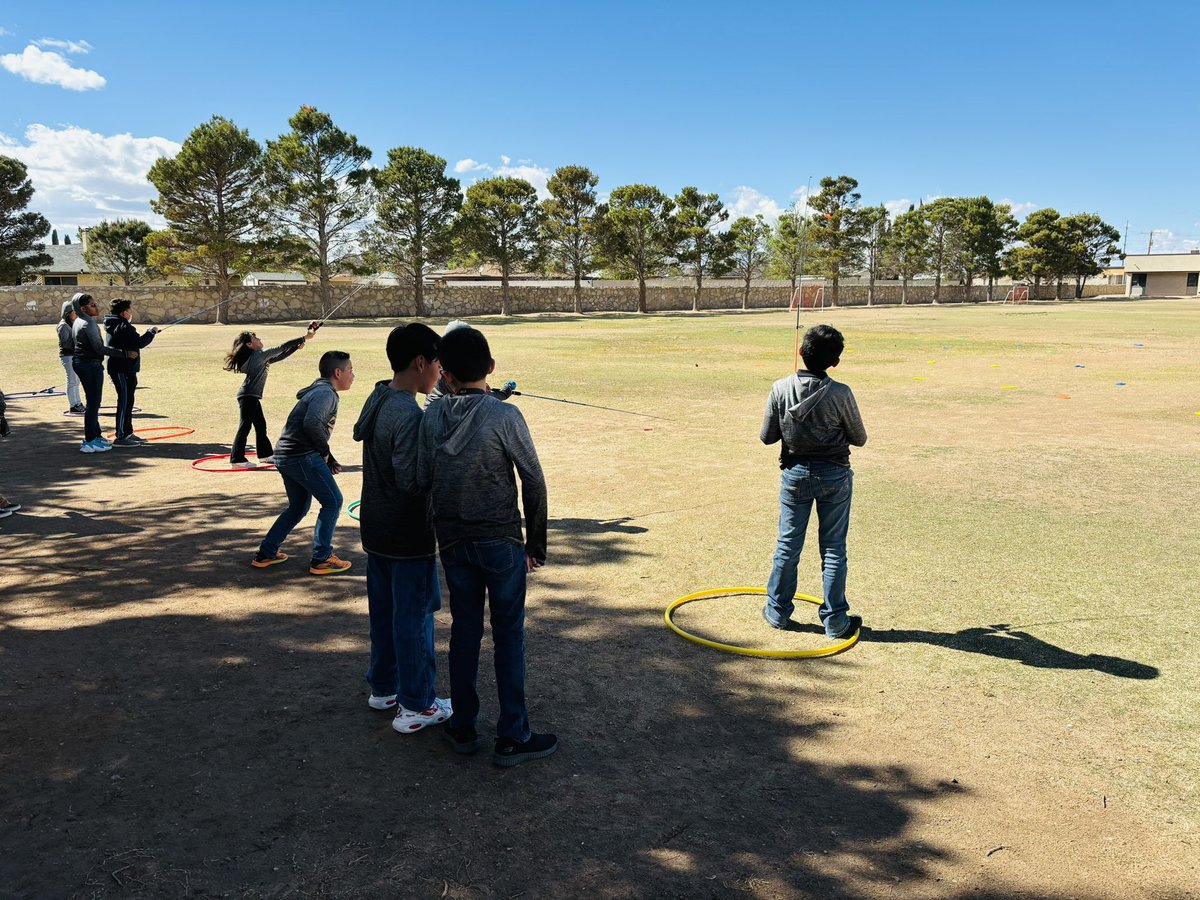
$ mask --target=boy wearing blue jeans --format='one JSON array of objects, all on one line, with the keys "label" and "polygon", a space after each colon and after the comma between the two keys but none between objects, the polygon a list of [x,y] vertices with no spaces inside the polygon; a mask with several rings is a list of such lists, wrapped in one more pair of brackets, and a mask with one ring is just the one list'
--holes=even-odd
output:
[{"label": "boy wearing blue jeans", "polygon": [[823,562],[824,601],[817,612],[828,637],[838,639],[849,638],[862,624],[861,616],[849,615],[845,589],[847,574],[847,538],[853,479],[850,463],[850,445],[862,447],[868,438],[851,388],[828,377],[827,370],[838,366],[844,346],[843,335],[830,325],[816,325],[805,332],[801,351],[804,367],[773,384],[759,438],[766,445],[781,442],[781,479],[779,532],[763,615],[771,628],[788,629],[797,585],[797,567],[814,502],[817,510],[819,543]]},{"label": "boy wearing blue jeans", "polygon": [[319,379],[297,393],[297,402],[290,413],[275,449],[275,466],[283,478],[288,504],[267,533],[251,563],[255,568],[264,568],[284,562],[289,557],[279,549],[281,544],[307,513],[315,496],[321,507],[315,527],[309,573],[315,575],[336,574],[348,570],[352,563],[339,559],[333,552],[332,541],[343,498],[334,478],[342,469],[330,450],[329,441],[336,420],[339,402],[338,394],[351,388],[355,376],[349,354],[339,351],[328,351],[319,359]]},{"label": "boy wearing blue jeans", "polygon": [[[484,622],[485,593],[490,616],[494,649],[494,662],[500,710],[493,760],[499,766],[513,766],[555,753],[557,737],[530,731],[525,698],[524,621],[527,573],[542,566],[546,560],[547,498],[543,474],[526,424],[520,410],[488,394],[486,379],[495,366],[486,339],[476,328],[459,328],[443,336],[438,357],[452,392],[429,406],[422,419],[418,452],[418,488],[430,490],[437,538],[449,593],[452,618],[449,667],[453,712],[443,731],[457,753],[473,753],[484,744],[475,729],[480,707],[476,684]],[[514,469],[520,477],[525,521],[523,536]]]}]

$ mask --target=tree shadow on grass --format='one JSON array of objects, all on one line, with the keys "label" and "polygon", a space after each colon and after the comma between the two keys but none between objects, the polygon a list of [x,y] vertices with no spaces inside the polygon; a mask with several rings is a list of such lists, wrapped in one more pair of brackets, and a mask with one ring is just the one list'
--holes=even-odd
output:
[{"label": "tree shadow on grass", "polygon": [[1080,654],[1055,645],[1024,631],[1012,630],[1007,624],[967,628],[950,633],[908,629],[886,629],[864,628],[863,640],[878,643],[926,643],[934,646],[1017,661],[1026,666],[1070,670],[1092,670],[1116,677],[1145,680],[1157,678],[1160,673],[1156,667],[1119,657],[1096,654]]}]

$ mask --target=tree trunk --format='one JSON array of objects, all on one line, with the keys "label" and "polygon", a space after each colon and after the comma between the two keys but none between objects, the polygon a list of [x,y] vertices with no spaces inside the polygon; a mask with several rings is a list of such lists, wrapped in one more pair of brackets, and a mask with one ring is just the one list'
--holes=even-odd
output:
[{"label": "tree trunk", "polygon": [[226,302],[231,296],[231,274],[224,270],[221,275],[216,279],[219,292],[219,299],[222,303],[217,309],[216,324],[226,325],[229,324],[228,306]]},{"label": "tree trunk", "polygon": [[908,284],[909,280],[907,274],[902,277],[901,301],[901,305],[907,305],[907,298]]},{"label": "tree trunk", "polygon": [[698,264],[695,281],[695,286],[692,311],[698,313],[702,287],[703,273]]},{"label": "tree trunk", "polygon": [[973,275],[968,275],[966,279],[965,289],[963,301],[966,302],[972,302]]},{"label": "tree trunk", "polygon": [[744,287],[742,305],[742,311],[748,310],[748,304],[750,289],[751,278],[747,276],[744,282]]},{"label": "tree trunk", "polygon": [[511,315],[511,308],[508,291],[509,287],[509,268],[506,262],[502,267],[502,287],[501,310],[501,315],[506,317]]},{"label": "tree trunk", "polygon": [[1060,275],[1057,279],[1056,288],[1056,292],[1055,296],[1056,300],[1062,300],[1062,293],[1063,279]]},{"label": "tree trunk", "polygon": [[415,271],[414,278],[414,294],[415,316],[418,318],[424,318],[426,314],[423,289],[423,265],[418,265],[414,267]]},{"label": "tree trunk", "polygon": [[868,295],[867,302],[867,306],[870,307],[873,305],[875,288],[875,274],[873,268],[869,273]]},{"label": "tree trunk", "polygon": [[991,275],[989,275],[987,290],[986,300],[987,304],[993,301],[995,277]]},{"label": "tree trunk", "polygon": [[1082,295],[1085,278],[1077,275],[1076,279],[1074,295],[1076,299],[1081,299]]},{"label": "tree trunk", "polygon": [[941,272],[940,269],[935,273],[935,286],[932,301],[933,305],[938,305],[939,301],[941,284]]},{"label": "tree trunk", "polygon": [[832,307],[837,307],[839,296],[839,274],[835,273],[832,280],[832,293],[830,305]]},{"label": "tree trunk", "polygon": [[647,313],[645,274],[639,273],[638,276],[639,289],[638,298],[637,312],[644,314]]},{"label": "tree trunk", "polygon": [[574,277],[574,311],[576,315],[582,315],[581,288],[581,279],[578,271],[576,271]]}]

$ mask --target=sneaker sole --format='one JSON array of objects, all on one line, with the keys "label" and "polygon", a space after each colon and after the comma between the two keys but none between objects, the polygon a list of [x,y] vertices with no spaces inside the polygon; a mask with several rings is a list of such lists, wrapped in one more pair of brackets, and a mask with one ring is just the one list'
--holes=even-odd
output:
[{"label": "sneaker sole", "polygon": [[401,725],[397,726],[397,720],[394,719],[392,723],[393,730],[401,734],[413,734],[433,725],[441,724],[447,720],[450,716],[433,716],[427,721],[408,721]]},{"label": "sneaker sole", "polygon": [[262,561],[255,559],[251,561],[251,566],[258,568],[265,568],[288,561],[288,556],[282,558]]},{"label": "sneaker sole", "polygon": [[531,751],[523,753],[506,756],[496,753],[493,754],[493,760],[494,764],[504,767],[512,767],[530,761],[547,757],[554,754],[558,748],[558,743],[545,750],[539,751]]},{"label": "sneaker sole", "polygon": [[338,568],[318,569],[310,567],[309,574],[320,576],[327,575],[337,574],[348,571],[351,567],[347,566],[344,568]]}]

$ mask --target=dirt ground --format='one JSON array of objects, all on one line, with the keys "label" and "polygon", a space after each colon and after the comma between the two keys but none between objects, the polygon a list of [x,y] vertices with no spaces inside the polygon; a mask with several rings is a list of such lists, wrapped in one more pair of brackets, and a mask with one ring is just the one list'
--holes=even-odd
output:
[{"label": "dirt ground", "polygon": [[[858,395],[872,440],[857,454],[850,599],[867,620],[861,644],[833,659],[780,661],[718,653],[681,640],[661,623],[668,602],[700,588],[764,584],[774,544],[778,465],[756,435],[769,384],[791,367],[793,321],[785,314],[518,319],[481,323],[497,357],[497,381],[513,376],[524,391],[669,416],[670,422],[517,397],[540,451],[550,490],[550,563],[532,578],[528,603],[528,690],[533,727],[560,735],[557,755],[509,770],[453,753],[435,730],[400,736],[367,705],[365,563],[353,521],[343,514],[334,548],[355,564],[343,577],[311,578],[303,565],[313,514],[284,545],[295,562],[259,572],[247,561],[284,500],[275,473],[197,474],[188,462],[227,449],[236,421],[236,379],[217,368],[236,328],[179,326],[145,351],[137,426],[185,425],[195,434],[95,456],[78,453],[82,422],[61,416],[61,398],[11,403],[12,436],[0,444],[0,491],[26,506],[0,527],[0,897],[712,897],[1181,898],[1198,896],[1196,641],[1199,407],[1195,367],[1196,309],[1179,305],[1078,304],[1023,309],[826,311],[851,343],[838,374]],[[351,429],[372,382],[386,376],[386,323],[330,324],[315,347],[271,369],[266,410],[276,436],[296,390],[314,377],[316,349],[349,349],[359,373],[333,435],[346,502],[357,498],[361,476]],[[820,647],[811,610],[798,609],[799,632],[766,632],[753,599],[735,598],[686,605],[676,621],[708,637],[767,647]],[[51,328],[4,328],[4,390],[59,384]],[[485,733],[497,710],[486,642],[480,688]],[[439,694],[446,688],[447,607],[438,616]],[[801,562],[801,591],[820,591],[811,547]],[[266,341],[297,335],[298,327],[263,326]]]}]

